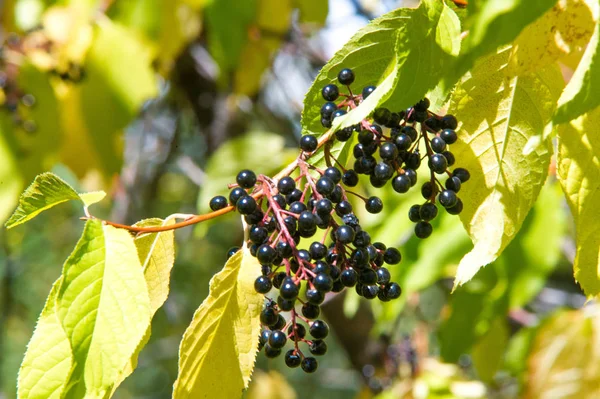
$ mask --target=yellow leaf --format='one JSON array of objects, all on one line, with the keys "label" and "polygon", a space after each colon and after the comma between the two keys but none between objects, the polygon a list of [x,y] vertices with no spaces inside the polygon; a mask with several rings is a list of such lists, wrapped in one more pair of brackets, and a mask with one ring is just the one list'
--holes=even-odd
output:
[{"label": "yellow leaf", "polygon": [[598,127],[600,120],[600,107],[567,124],[560,125],[558,129],[558,154],[557,159],[559,179],[575,221],[576,229],[576,244],[577,250],[574,263],[574,273],[576,277],[587,296],[597,296],[600,292],[600,224],[597,211],[600,206],[600,131]]},{"label": "yellow leaf", "polygon": [[530,75],[522,76],[508,75],[506,69],[510,48],[505,48],[498,53],[485,59],[474,68],[458,86],[453,96],[449,112],[455,115],[462,124],[459,128],[459,141],[453,149],[458,161],[456,166],[468,169],[472,176],[461,191],[464,208],[461,219],[474,244],[474,249],[462,259],[458,268],[455,283],[456,287],[470,280],[480,268],[495,260],[516,234],[536,199],[546,177],[550,157],[548,141],[528,155],[522,155],[522,149],[530,137],[542,131],[553,114],[556,102],[564,84],[558,68],[554,65]]},{"label": "yellow leaf", "polygon": [[593,34],[595,23],[592,11],[592,1],[598,0],[561,0],[541,17],[522,31],[514,43],[509,69],[510,73],[518,75],[533,72],[577,52],[581,55],[583,50]]},{"label": "yellow leaf", "polygon": [[223,270],[211,279],[209,295],[195,313],[192,321],[185,333],[180,346],[179,374],[174,386],[174,398],[204,398],[208,399],[219,398],[233,399],[241,397],[243,390],[248,386],[253,369],[258,347],[258,338],[260,331],[259,317],[263,302],[263,296],[256,293],[253,287],[254,280],[260,275],[260,266],[256,259],[250,255],[249,249],[239,251],[229,259]]},{"label": "yellow leaf", "polygon": [[264,372],[257,370],[254,376],[245,399],[296,399],[297,397],[296,393],[287,381],[283,375],[273,370],[268,372]]}]

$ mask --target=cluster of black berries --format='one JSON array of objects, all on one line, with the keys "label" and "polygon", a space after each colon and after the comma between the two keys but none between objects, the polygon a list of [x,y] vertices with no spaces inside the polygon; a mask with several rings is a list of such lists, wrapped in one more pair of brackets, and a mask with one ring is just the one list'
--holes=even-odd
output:
[{"label": "cluster of black berries", "polygon": [[[455,157],[448,147],[457,141],[456,130],[458,123],[453,115],[438,116],[429,111],[430,102],[426,97],[409,109],[398,112],[392,112],[385,108],[377,108],[369,118],[356,125],[345,128],[335,132],[335,140],[348,141],[356,134],[358,143],[353,147],[354,164],[352,169],[344,170],[342,181],[348,188],[358,184],[360,174],[368,175],[371,186],[379,188],[390,182],[394,190],[399,193],[407,193],[417,182],[417,170],[425,158],[430,171],[430,180],[422,185],[421,191],[426,203],[414,205],[410,210],[409,215],[410,220],[416,223],[415,233],[418,238],[428,238],[432,232],[430,221],[438,215],[437,201],[449,214],[457,215],[463,210],[463,203],[457,195],[461,187],[470,177],[469,172],[463,168],[457,168],[453,172],[448,169],[455,163]],[[353,95],[350,87],[355,78],[351,69],[344,69],[339,73],[338,80],[341,85],[347,86],[349,94],[342,94],[336,84],[329,84],[323,87],[322,96],[327,101],[321,108],[321,122],[324,127],[330,128],[335,118],[343,115],[357,106],[375,90],[374,85],[363,88],[361,95]],[[311,141],[310,136],[304,136],[302,143]],[[440,181],[442,175],[448,176],[443,185]],[[314,150],[313,146],[306,146],[305,151]],[[423,144],[425,151],[421,153]]]},{"label": "cluster of black berries", "polygon": [[[327,345],[324,340],[329,332],[327,324],[319,319],[320,307],[329,292],[337,293],[348,287],[355,287],[357,293],[365,298],[386,301],[398,298],[401,293],[400,285],[391,281],[390,273],[384,264],[398,264],[402,254],[395,248],[388,248],[380,242],[372,243],[370,235],[362,229],[344,190],[340,184],[343,174],[334,166],[323,170],[311,167],[317,177],[309,174],[309,165],[299,158],[300,176],[295,179],[287,175],[276,181],[248,170],[241,171],[237,177],[237,186],[230,191],[229,198],[218,196],[211,199],[210,206],[214,212],[233,204],[249,225],[249,246],[251,254],[256,257],[262,266],[262,275],[257,278],[254,285],[257,292],[267,295],[265,306],[261,314],[261,323],[265,328],[260,337],[260,344],[268,358],[278,357],[289,340],[294,346],[285,353],[285,363],[290,367],[301,367],[306,373],[314,372],[319,365],[315,357],[326,353]],[[365,199],[367,209],[373,212],[380,212],[384,205],[378,197]],[[312,238],[320,229],[321,233],[318,240],[313,240],[307,249],[299,249],[302,238]],[[299,344],[306,344],[312,357],[305,355]],[[287,319],[281,315],[286,311],[291,315]],[[239,249],[232,248],[230,255]]]}]

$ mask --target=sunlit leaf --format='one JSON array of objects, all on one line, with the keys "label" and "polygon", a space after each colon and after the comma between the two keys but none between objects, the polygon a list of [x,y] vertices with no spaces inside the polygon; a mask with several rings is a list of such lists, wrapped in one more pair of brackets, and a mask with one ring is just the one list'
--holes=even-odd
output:
[{"label": "sunlit leaf", "polygon": [[180,348],[179,375],[174,387],[173,398],[239,398],[248,386],[252,372],[258,347],[258,337],[260,330],[259,314],[263,303],[263,296],[256,293],[253,287],[254,280],[260,275],[260,265],[247,248],[238,252],[228,260],[223,270],[211,279],[209,295],[197,310],[191,323],[184,335]]},{"label": "sunlit leaf", "polygon": [[485,382],[492,382],[502,363],[509,336],[508,326],[503,316],[494,320],[487,333],[477,342],[472,351],[473,362],[479,378]]},{"label": "sunlit leaf", "polygon": [[480,268],[495,260],[516,234],[536,199],[546,177],[550,158],[548,143],[526,156],[522,155],[522,149],[532,135],[541,132],[553,113],[563,83],[561,74],[554,65],[528,76],[507,76],[506,69],[510,48],[505,48],[498,53],[483,60],[464,79],[454,92],[449,112],[455,115],[462,123],[459,127],[459,141],[453,150],[458,161],[456,166],[468,169],[471,174],[471,180],[465,184],[460,194],[465,206],[460,216],[474,244],[474,248],[460,262],[455,282],[455,287],[469,281]]},{"label": "sunlit leaf", "polygon": [[263,372],[258,369],[254,376],[245,399],[296,399],[297,397],[296,393],[284,376],[274,370],[267,372]]},{"label": "sunlit leaf", "polygon": [[328,2],[324,2],[320,0],[294,0],[294,5],[298,8],[299,12],[299,22],[304,23],[310,23],[315,24],[318,26],[324,26],[329,12]]},{"label": "sunlit leaf", "polygon": [[[0,157],[3,161],[0,164],[0,222],[4,222],[9,216],[17,203],[18,194],[22,191],[24,184],[24,180],[19,171],[19,168],[13,152],[7,143],[3,132],[0,132]],[[0,131],[4,131],[4,122],[11,123],[8,121],[2,121],[0,118]]]},{"label": "sunlit leaf", "polygon": [[99,201],[105,196],[105,192],[99,192],[79,194],[61,178],[52,173],[44,173],[37,176],[33,182],[20,197],[18,207],[10,218],[5,224],[7,228],[11,228],[27,221],[33,218],[43,211],[61,203],[71,200],[80,200],[87,206]]},{"label": "sunlit leaf", "polygon": [[64,265],[61,284],[56,301],[56,312],[71,345],[74,358],[74,367],[69,379],[66,395],[71,398],[90,397],[102,397],[108,393],[117,380],[122,369],[133,354],[149,326],[150,320],[150,303],[142,269],[132,237],[127,231],[118,229],[96,220],[88,220],[86,224],[82,236],[75,249]]},{"label": "sunlit leaf", "polygon": [[56,299],[62,278],[54,283],[43,310],[39,318],[33,335],[30,341],[19,372],[18,381],[18,397],[24,399],[31,399],[38,398],[42,399],[55,398],[61,398],[68,380],[73,361],[73,356],[68,338],[56,314]]},{"label": "sunlit leaf", "polygon": [[576,231],[576,243],[577,249],[574,264],[574,274],[587,296],[594,296],[600,294],[600,256],[598,248],[600,247],[600,225],[595,211],[600,205],[600,131],[597,127],[600,122],[600,107],[591,113],[583,116],[567,124],[560,125],[558,135],[559,141],[557,162],[559,179],[575,221]]}]

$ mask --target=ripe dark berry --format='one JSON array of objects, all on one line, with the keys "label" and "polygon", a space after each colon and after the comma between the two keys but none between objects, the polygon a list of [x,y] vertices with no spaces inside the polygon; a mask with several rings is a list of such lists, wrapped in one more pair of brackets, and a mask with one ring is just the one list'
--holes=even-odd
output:
[{"label": "ripe dark berry", "polygon": [[242,197],[237,201],[236,206],[237,209],[240,214],[245,215],[249,215],[253,213],[257,208],[257,204],[255,200],[252,196],[247,195]]},{"label": "ripe dark berry", "polygon": [[301,362],[301,367],[304,372],[309,373],[314,373],[318,368],[318,364],[317,360],[313,357],[305,357]]},{"label": "ripe dark berry", "polygon": [[286,195],[291,194],[296,187],[296,185],[294,179],[288,176],[286,176],[279,180],[278,185],[277,183],[278,190],[281,194]]},{"label": "ripe dark berry", "polygon": [[266,228],[259,226],[253,225],[255,226],[251,226],[249,233],[249,237],[252,242],[258,244],[262,244],[266,239],[268,237],[268,233]]},{"label": "ripe dark berry", "polygon": [[368,198],[365,205],[366,210],[370,213],[375,214],[381,212],[383,208],[383,203],[382,201],[379,197],[373,196],[369,198]]},{"label": "ripe dark berry", "polygon": [[306,292],[306,297],[309,303],[313,304],[314,305],[319,305],[324,301],[325,297],[324,293],[315,289],[308,289]]},{"label": "ripe dark berry", "polygon": [[398,155],[398,148],[395,144],[390,142],[387,142],[382,144],[379,150],[380,157],[384,160],[392,161],[395,160]]},{"label": "ripe dark berry", "polygon": [[337,140],[344,142],[350,139],[354,130],[352,127],[346,127],[346,128],[339,130],[335,132],[335,136]]},{"label": "ripe dark berry", "polygon": [[399,175],[392,180],[392,186],[395,191],[399,193],[407,193],[411,186],[411,181],[409,177],[405,175]]},{"label": "ripe dark berry", "polygon": [[258,247],[256,256],[260,263],[263,264],[271,264],[271,263],[275,257],[276,253],[274,249],[270,246],[267,244],[263,244]]},{"label": "ripe dark berry", "polygon": [[368,146],[375,141],[375,137],[372,131],[365,129],[366,130],[361,130],[358,135],[358,142],[364,146]]},{"label": "ripe dark berry", "polygon": [[351,261],[354,266],[357,267],[361,268],[366,267],[370,259],[369,256],[368,251],[363,248],[357,248],[352,251],[350,258]]},{"label": "ripe dark berry", "polygon": [[353,228],[349,226],[343,225],[339,226],[335,232],[335,236],[337,240],[344,244],[346,244],[350,243],[354,240],[355,232]]},{"label": "ripe dark berry", "polygon": [[305,263],[310,263],[311,257],[308,251],[304,249],[300,249],[298,252],[297,257],[302,261],[307,262]]},{"label": "ripe dark berry", "polygon": [[371,285],[376,283],[377,281],[377,276],[376,272],[372,269],[371,268],[367,268],[360,271],[359,276],[359,282],[366,285]]},{"label": "ripe dark berry", "polygon": [[337,86],[333,84],[329,84],[325,86],[324,86],[321,92],[323,97],[326,101],[335,101],[339,96],[339,90]]},{"label": "ripe dark berry", "polygon": [[284,317],[280,314],[278,316],[277,322],[273,325],[268,327],[272,330],[279,330],[283,329],[286,324],[286,321]]},{"label": "ripe dark berry", "polygon": [[376,108],[373,114],[373,118],[375,122],[381,125],[384,125],[388,124],[391,118],[391,112],[386,108]]},{"label": "ripe dark berry", "polygon": [[256,176],[254,172],[250,170],[243,170],[238,173],[238,174],[236,178],[236,181],[240,187],[247,189],[251,188],[255,185],[257,180]]},{"label": "ripe dark berry", "polygon": [[424,183],[421,187],[421,193],[424,199],[429,199],[432,197],[435,186],[432,182],[429,181]]},{"label": "ripe dark berry", "polygon": [[335,103],[331,102],[327,102],[321,107],[320,112],[322,117],[328,119],[326,120],[331,120],[331,117],[333,113],[337,110],[337,107]]},{"label": "ripe dark berry", "polygon": [[347,112],[345,110],[341,109],[338,109],[332,113],[331,119],[332,121],[336,118],[345,115]]},{"label": "ripe dark berry", "polygon": [[376,87],[374,86],[367,86],[363,88],[362,92],[363,100],[367,98],[374,90],[375,92]]},{"label": "ripe dark berry", "polygon": [[310,245],[309,250],[310,255],[312,259],[317,260],[323,259],[327,254],[327,247],[323,244],[319,242],[315,241]]},{"label": "ripe dark berry", "polygon": [[265,356],[268,358],[274,358],[278,357],[281,353],[281,349],[276,348],[272,348],[271,346],[267,344],[264,349],[265,351]]},{"label": "ripe dark berry", "polygon": [[432,227],[430,223],[425,221],[419,221],[415,226],[415,235],[419,238],[423,239],[428,237],[431,235],[432,231]]},{"label": "ripe dark berry", "polygon": [[446,171],[447,167],[447,161],[445,157],[443,155],[439,154],[434,154],[429,158],[430,169],[434,171],[435,173],[440,174],[444,173]]},{"label": "ripe dark berry", "polygon": [[285,197],[281,194],[277,194],[273,196],[273,200],[278,204],[280,208],[285,209],[287,205],[287,202]]},{"label": "ripe dark berry", "polygon": [[316,212],[320,215],[329,215],[333,209],[333,206],[330,200],[324,198],[317,201],[315,208]]},{"label": "ripe dark berry", "polygon": [[316,227],[316,216],[312,213],[309,211],[302,211],[299,216],[298,221],[298,226],[299,230],[311,230]]},{"label": "ripe dark berry", "polygon": [[321,125],[326,128],[330,128],[332,125],[332,121],[331,116],[329,117],[322,117],[321,120]]},{"label": "ripe dark berry", "polygon": [[309,331],[310,335],[316,339],[323,339],[327,337],[329,332],[329,329],[328,324],[321,320],[315,320],[310,326]]},{"label": "ripe dark berry", "polygon": [[403,126],[400,133],[405,134],[414,142],[417,140],[418,134],[415,128],[411,126]]},{"label": "ripe dark berry", "polygon": [[265,294],[268,293],[271,289],[272,288],[272,284],[269,278],[265,276],[260,276],[255,280],[254,287],[257,293]]},{"label": "ripe dark berry", "polygon": [[387,298],[392,299],[396,299],[401,296],[402,291],[400,286],[396,283],[392,283],[388,285],[387,285],[385,289],[385,294]]},{"label": "ripe dark berry", "polygon": [[343,193],[344,195],[342,188],[338,185],[336,185],[333,191],[328,197],[332,202],[337,203],[341,202],[343,198]]},{"label": "ripe dark berry", "polygon": [[383,255],[384,262],[391,265],[398,264],[401,260],[401,255],[400,251],[396,248],[392,247],[388,247],[385,251]]},{"label": "ripe dark berry", "polygon": [[430,104],[430,102],[428,98],[425,98],[421,100],[416,104],[414,105],[414,109],[417,111],[425,111],[429,108]]},{"label": "ripe dark berry", "polygon": [[458,125],[458,122],[455,116],[451,115],[445,115],[441,120],[442,128],[445,129],[456,129]]},{"label": "ripe dark berry", "polygon": [[420,214],[421,220],[425,221],[429,221],[433,219],[437,216],[438,212],[437,206],[433,203],[427,202],[420,207]]},{"label": "ripe dark berry", "polygon": [[307,205],[300,201],[294,201],[290,206],[289,210],[291,213],[298,214],[298,215],[307,210]]},{"label": "ripe dark berry", "polygon": [[209,204],[210,208],[212,211],[216,211],[224,208],[228,206],[227,199],[223,196],[216,196],[211,199]]},{"label": "ripe dark berry", "polygon": [[309,348],[310,352],[314,355],[320,356],[325,354],[327,351],[327,344],[322,340],[314,340],[309,346]]},{"label": "ripe dark berry", "polygon": [[301,137],[300,144],[301,149],[305,152],[312,152],[316,150],[318,145],[318,141],[316,137],[312,135],[305,135]]},{"label": "ripe dark berry", "polygon": [[386,127],[391,128],[398,127],[402,119],[401,115],[398,113],[392,113],[388,123],[385,124]]},{"label": "ripe dark berry", "polygon": [[408,154],[407,158],[405,160],[406,167],[414,170],[418,169],[421,163],[421,159],[418,150],[416,151]]},{"label": "ripe dark berry", "polygon": [[230,191],[229,198],[230,205],[231,204],[235,206],[236,205],[238,200],[244,196],[248,195],[246,191],[244,189],[240,187],[236,187]]},{"label": "ripe dark berry", "polygon": [[293,368],[300,366],[302,359],[295,349],[291,349],[285,354],[284,358],[286,366]]},{"label": "ripe dark berry", "polygon": [[352,169],[350,169],[345,172],[344,173],[342,177],[342,183],[347,186],[350,187],[355,187],[358,183],[358,174]]},{"label": "ripe dark berry", "polygon": [[441,121],[435,117],[433,116],[428,118],[427,118],[424,123],[431,131],[436,132],[440,130],[441,128]]},{"label": "ripe dark berry", "polygon": [[279,241],[276,246],[276,248],[277,254],[283,258],[287,258],[291,256],[293,252],[292,246],[286,242],[284,241]]},{"label": "ripe dark berry", "polygon": [[350,268],[343,271],[342,272],[340,276],[340,281],[345,285],[343,286],[350,287],[355,286],[358,280],[358,276],[357,272],[353,269]]},{"label": "ripe dark berry", "polygon": [[262,330],[259,336],[259,344],[260,346],[264,346],[268,341],[271,331],[269,330]]},{"label": "ripe dark berry", "polygon": [[400,134],[395,138],[394,143],[398,150],[408,150],[411,146],[413,142],[411,138],[408,135],[404,134]]},{"label": "ripe dark berry", "polygon": [[229,258],[239,251],[239,247],[233,247],[229,249],[226,256],[228,260],[228,258]]},{"label": "ripe dark berry", "polygon": [[363,285],[361,291],[362,296],[366,298],[367,299],[373,299],[378,296],[377,295],[379,291],[379,287],[376,285]]},{"label": "ripe dark berry", "polygon": [[283,311],[290,311],[294,308],[295,304],[295,300],[291,300],[285,299],[279,296],[277,299],[277,303],[280,310]]},{"label": "ripe dark berry", "polygon": [[319,194],[326,196],[330,195],[333,191],[335,187],[335,183],[330,179],[326,177],[322,177],[317,180],[316,185],[316,189]]},{"label": "ripe dark berry", "polygon": [[453,176],[457,176],[460,180],[463,183],[467,182],[470,178],[470,174],[467,169],[461,168],[456,168],[453,172]]},{"label": "ripe dark berry", "polygon": [[334,167],[328,167],[324,172],[324,176],[328,177],[331,180],[336,184],[340,182],[342,177],[340,170]]},{"label": "ripe dark berry", "polygon": [[331,277],[324,273],[319,273],[314,277],[313,282],[314,287],[318,290],[322,292],[327,292],[331,291],[332,286],[333,282],[331,278]]},{"label": "ripe dark berry", "polygon": [[456,205],[458,199],[455,192],[450,190],[444,190],[439,194],[438,199],[440,204],[445,208],[450,208]]},{"label": "ripe dark berry", "polygon": [[449,151],[445,151],[441,154],[447,159],[448,166],[450,166],[454,165],[455,161],[455,158],[453,153]]},{"label": "ripe dark berry", "polygon": [[340,71],[338,75],[338,80],[340,84],[345,85],[350,85],[354,82],[355,78],[354,72],[350,69],[349,68],[345,68]]},{"label": "ripe dark berry", "polygon": [[287,337],[285,333],[279,330],[273,330],[269,336],[268,345],[275,349],[280,349],[284,347],[287,341]]},{"label": "ripe dark berry", "polygon": [[296,298],[298,294],[299,290],[298,286],[294,283],[293,278],[288,276],[284,280],[279,291],[282,298],[291,300]]},{"label": "ripe dark berry", "polygon": [[455,131],[451,129],[445,129],[440,133],[440,137],[448,144],[452,144],[456,142],[457,140],[457,135]]},{"label": "ripe dark berry", "polygon": [[380,180],[385,181],[389,180],[392,176],[394,172],[393,168],[387,164],[383,162],[379,162],[375,167],[373,174],[374,177]]},{"label": "ripe dark berry", "polygon": [[462,184],[460,179],[456,176],[451,176],[453,177],[448,178],[445,183],[445,187],[449,190],[451,190],[455,192],[455,193],[459,192]]},{"label": "ripe dark berry", "polygon": [[457,202],[453,207],[447,208],[446,209],[447,212],[452,215],[457,215],[461,213],[463,209],[463,204],[461,199],[459,198],[458,197]]},{"label": "ripe dark berry", "polygon": [[298,339],[298,340],[304,338],[306,335],[306,328],[301,324],[293,324],[288,327],[287,334],[291,334],[291,338],[295,340]]},{"label": "ripe dark berry", "polygon": [[412,205],[408,213],[409,220],[415,223],[421,220],[420,215],[420,205],[416,204],[414,205]]},{"label": "ripe dark berry", "polygon": [[412,169],[406,168],[404,171],[404,175],[408,177],[410,177],[409,178],[411,182],[411,186],[413,186],[416,184],[417,180],[417,173],[416,171]]},{"label": "ripe dark berry", "polygon": [[277,312],[272,308],[267,307],[262,310],[260,316],[260,322],[264,325],[271,327],[269,326],[275,325],[276,322],[277,324],[278,318],[279,316]]},{"label": "ripe dark berry", "polygon": [[379,267],[376,272],[377,276],[377,283],[380,284],[386,284],[390,282],[391,276],[389,270],[383,267]]},{"label": "ripe dark berry", "polygon": [[308,303],[305,303],[302,307],[301,311],[303,316],[307,318],[308,319],[314,319],[318,317],[320,313],[320,309],[319,306]]},{"label": "ripe dark berry", "polygon": [[431,141],[431,147],[433,151],[437,153],[441,153],[445,151],[446,147],[446,143],[441,137],[435,136]]}]

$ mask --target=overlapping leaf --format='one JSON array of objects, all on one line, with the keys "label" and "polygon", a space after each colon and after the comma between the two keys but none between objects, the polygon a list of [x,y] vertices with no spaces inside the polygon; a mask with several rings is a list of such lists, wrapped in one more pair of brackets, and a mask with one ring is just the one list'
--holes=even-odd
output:
[{"label": "overlapping leaf", "polygon": [[600,245],[600,222],[597,217],[597,210],[600,204],[600,131],[597,127],[600,122],[600,108],[596,110],[573,121],[568,124],[560,125],[558,133],[559,147],[557,160],[558,166],[558,175],[569,206],[575,220],[576,232],[576,244],[577,250],[574,263],[574,269],[575,277],[588,297],[600,294],[600,255],[598,249]]},{"label": "overlapping leaf", "polygon": [[465,206],[461,218],[474,244],[474,249],[461,260],[457,273],[455,286],[465,283],[483,266],[495,260],[516,234],[536,199],[545,179],[550,158],[548,145],[540,147],[527,156],[522,156],[522,149],[532,135],[539,133],[550,119],[562,86],[562,76],[556,67],[552,66],[529,76],[508,76],[505,70],[511,48],[505,48],[498,53],[481,61],[461,83],[454,93],[449,112],[454,114],[462,124],[459,128],[460,139],[455,148],[457,166],[464,167],[470,171],[472,178],[460,192]]},{"label": "overlapping leaf", "polygon": [[260,267],[255,258],[250,255],[249,251],[246,247],[230,258],[222,271],[215,275],[211,281],[209,295],[195,313],[192,322],[186,331],[180,346],[179,375],[174,387],[173,398],[236,398],[241,397],[243,390],[248,387],[258,347],[258,337],[260,330],[259,314],[263,303],[263,296],[256,293],[253,287],[254,280],[260,275]]}]

